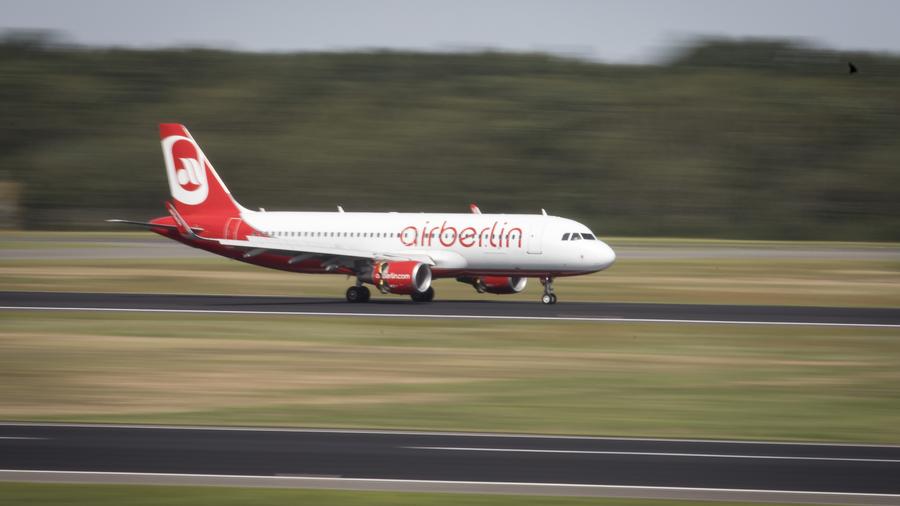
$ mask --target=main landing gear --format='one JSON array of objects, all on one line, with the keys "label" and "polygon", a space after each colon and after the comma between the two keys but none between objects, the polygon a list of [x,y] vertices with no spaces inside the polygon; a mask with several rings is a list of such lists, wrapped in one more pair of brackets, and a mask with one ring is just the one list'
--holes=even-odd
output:
[{"label": "main landing gear", "polygon": [[347,289],[346,294],[346,300],[351,303],[366,302],[370,299],[371,294],[368,288],[360,285],[361,286],[352,286]]},{"label": "main landing gear", "polygon": [[543,294],[541,298],[541,303],[549,305],[557,303],[557,297],[555,293],[553,293],[553,278],[549,276],[540,277],[540,281],[544,289]]},{"label": "main landing gear", "polygon": [[434,291],[433,287],[429,287],[425,292],[415,292],[410,295],[411,299],[415,302],[431,302],[434,298],[435,291]]},{"label": "main landing gear", "polygon": [[[360,285],[349,287],[346,292],[346,301],[353,303],[361,303],[369,301],[371,296],[370,290],[366,286]],[[410,294],[411,299],[415,302],[431,302],[434,298],[435,291],[431,286],[424,292],[418,292]]]}]

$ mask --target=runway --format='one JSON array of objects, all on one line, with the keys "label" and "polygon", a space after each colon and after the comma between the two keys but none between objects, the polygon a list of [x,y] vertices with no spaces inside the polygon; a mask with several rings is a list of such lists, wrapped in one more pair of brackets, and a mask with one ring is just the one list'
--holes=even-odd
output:
[{"label": "runway", "polygon": [[570,302],[563,300],[557,305],[547,306],[534,301],[479,300],[475,301],[439,301],[415,304],[404,297],[352,305],[341,299],[264,296],[241,296],[40,292],[0,292],[0,309],[91,311],[179,312],[184,313],[288,315],[362,317],[388,317],[462,319],[536,320],[729,324],[900,327],[900,308],[848,308],[826,307],[626,303]]},{"label": "runway", "polygon": [[653,497],[865,504],[900,504],[900,447],[883,446],[600,438],[417,432],[168,427],[158,426],[17,424],[0,424],[0,480],[37,481],[224,484],[254,486],[341,488],[373,490],[412,490],[632,497]]}]

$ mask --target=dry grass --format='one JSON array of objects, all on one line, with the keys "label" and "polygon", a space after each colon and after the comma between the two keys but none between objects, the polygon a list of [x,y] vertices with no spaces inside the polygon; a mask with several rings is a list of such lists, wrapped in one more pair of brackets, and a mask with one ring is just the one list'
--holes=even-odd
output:
[{"label": "dry grass", "polygon": [[379,320],[298,317],[114,315],[0,312],[0,418],[97,421],[371,427],[632,435],[900,442],[900,374],[896,367],[900,349],[897,329],[566,323]]},{"label": "dry grass", "polygon": [[[164,506],[179,505],[206,506],[244,506],[250,504],[257,506],[309,505],[326,506],[331,505],[352,506],[686,506],[689,502],[672,500],[583,498],[542,496],[490,495],[446,493],[376,492],[288,489],[272,489],[198,486],[172,486],[0,483],[0,504],[55,506],[119,506],[125,504],[132,506]],[[758,506],[745,503],[727,502],[703,502],[703,506]]]}]

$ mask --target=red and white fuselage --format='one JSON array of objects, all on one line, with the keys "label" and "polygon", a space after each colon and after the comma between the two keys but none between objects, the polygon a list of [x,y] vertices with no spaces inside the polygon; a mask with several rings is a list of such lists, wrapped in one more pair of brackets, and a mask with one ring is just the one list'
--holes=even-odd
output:
[{"label": "red and white fuselage", "polygon": [[[346,248],[369,251],[376,255],[380,252],[430,257],[435,263],[432,269],[436,277],[467,275],[489,275],[566,276],[592,273],[607,268],[616,259],[612,250],[600,240],[583,239],[594,236],[587,227],[569,219],[546,215],[443,213],[300,212],[265,212],[242,210],[240,219],[255,230],[279,239],[293,240],[326,248]],[[578,241],[562,240],[564,234],[582,234]],[[316,272],[313,265],[309,272]]]},{"label": "red and white fuselage", "polygon": [[304,273],[335,273],[357,276],[357,286],[347,290],[366,290],[361,284],[373,284],[383,292],[409,294],[416,300],[432,300],[431,279],[452,277],[474,285],[477,290],[498,293],[514,293],[523,290],[526,277],[539,277],[545,285],[545,302],[552,303],[557,299],[552,293],[552,278],[587,274],[605,269],[615,261],[615,254],[609,246],[597,239],[586,226],[569,219],[541,214],[420,213],[328,212],[273,212],[248,210],[236,202],[184,125],[162,124],[160,132],[172,202],[167,205],[171,215],[140,224],[160,234],[201,249],[259,266]]}]

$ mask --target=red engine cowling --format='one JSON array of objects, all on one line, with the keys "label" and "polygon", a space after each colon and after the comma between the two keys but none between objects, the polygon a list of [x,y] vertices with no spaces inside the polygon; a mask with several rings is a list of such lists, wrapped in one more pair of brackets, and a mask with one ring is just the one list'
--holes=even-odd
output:
[{"label": "red engine cowling", "polygon": [[397,262],[379,262],[374,265],[370,280],[366,279],[384,293],[402,294],[423,293],[431,287],[432,273],[428,265],[420,262],[410,261],[399,261]]},{"label": "red engine cowling", "polygon": [[523,277],[484,276],[483,276],[481,277],[463,277],[457,278],[458,281],[470,284],[480,293],[507,294],[519,293],[525,289],[527,282],[527,278]]}]

